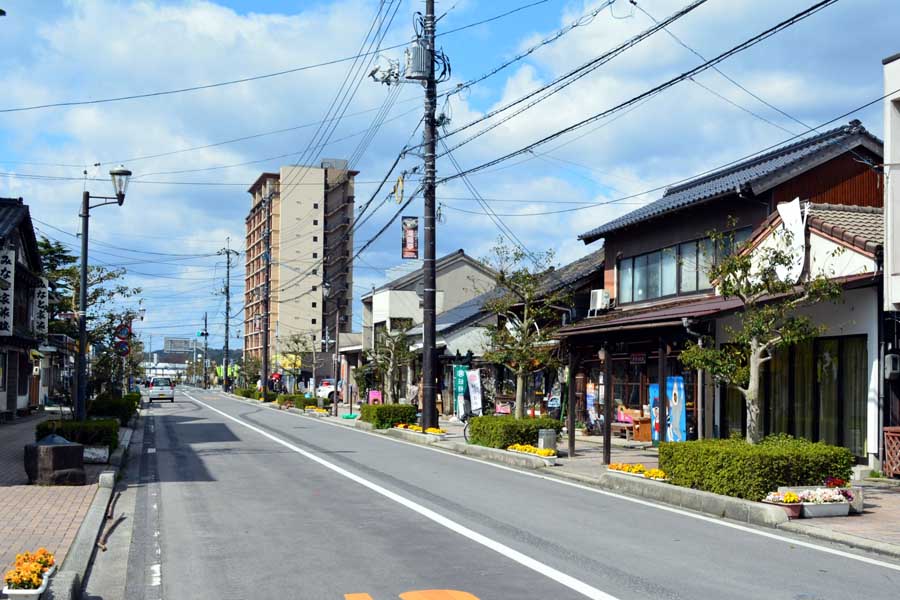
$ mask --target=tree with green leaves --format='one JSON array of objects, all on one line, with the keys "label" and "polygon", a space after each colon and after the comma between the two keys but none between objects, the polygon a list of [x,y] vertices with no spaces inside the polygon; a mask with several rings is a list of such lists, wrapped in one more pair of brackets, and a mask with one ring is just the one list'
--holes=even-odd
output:
[{"label": "tree with green leaves", "polygon": [[717,380],[739,391],[746,402],[747,420],[747,442],[756,443],[763,437],[760,419],[760,386],[763,366],[771,360],[775,351],[788,348],[822,334],[824,327],[816,324],[808,317],[797,312],[801,308],[825,301],[834,301],[841,296],[841,287],[826,273],[801,273],[798,282],[790,271],[798,272],[798,254],[792,243],[792,236],[787,230],[775,230],[766,242],[752,250],[735,246],[732,234],[712,233],[711,237],[720,248],[734,248],[734,252],[726,253],[708,269],[709,278],[723,297],[740,299],[740,307],[736,315],[737,326],[726,326],[727,343],[716,345],[714,340],[708,339],[701,344],[689,343],[679,359],[687,368],[704,370]]},{"label": "tree with green leaves", "polygon": [[321,353],[317,351],[317,345],[314,339],[314,333],[296,333],[289,336],[283,343],[283,351],[280,358],[280,366],[293,376],[295,381],[299,382],[302,377],[302,371],[305,366],[311,368],[313,381],[317,381],[317,371],[321,357]]},{"label": "tree with green leaves", "polygon": [[380,382],[384,393],[384,402],[388,404],[396,404],[402,396],[400,389],[400,382],[402,378],[402,369],[407,367],[413,361],[415,354],[409,350],[408,327],[392,330],[383,330],[376,333],[374,348],[367,352],[372,375]]},{"label": "tree with green leaves", "polygon": [[497,272],[496,283],[498,293],[485,303],[485,308],[498,316],[498,324],[487,327],[488,339],[484,354],[486,360],[505,366],[515,374],[516,385],[515,418],[523,418],[525,411],[526,375],[543,369],[556,367],[559,363],[555,334],[560,324],[560,309],[571,306],[571,296],[565,288],[551,285],[554,254],[552,249],[540,254],[526,253],[522,248],[506,246],[501,240],[493,249],[491,257],[485,261]]}]

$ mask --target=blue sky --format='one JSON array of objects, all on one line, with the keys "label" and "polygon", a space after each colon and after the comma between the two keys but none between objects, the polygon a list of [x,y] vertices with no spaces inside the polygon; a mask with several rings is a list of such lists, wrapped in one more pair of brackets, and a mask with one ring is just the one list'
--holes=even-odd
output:
[{"label": "blue sky", "polygon": [[[632,109],[541,147],[538,151],[473,176],[471,182],[527,247],[534,250],[554,249],[561,263],[593,250],[577,241],[578,234],[657,198],[660,193],[640,194],[724,163],[806,131],[797,121],[814,126],[882,95],[881,59],[900,50],[900,16],[895,0],[844,0],[720,65],[721,71],[782,112],[776,112],[713,71],[681,84]],[[77,2],[4,2],[8,15],[0,20],[0,74],[5,92],[0,108],[143,93],[227,80],[355,55],[376,10],[375,0],[189,2],[85,0]],[[78,180],[84,172],[102,179],[111,164],[321,120],[349,65],[342,64],[215,89],[131,101],[1,114],[0,195],[25,197],[42,233],[75,245],[81,190],[108,194],[106,181]],[[312,127],[187,152],[126,162],[136,175],[124,207],[98,209],[92,221],[92,256],[99,264],[128,265],[130,282],[143,287],[148,316],[140,328],[159,348],[163,335],[192,334],[209,311],[213,345],[220,346],[223,332],[222,259],[213,255],[230,235],[233,248],[242,249],[243,221],[250,202],[245,188],[261,171],[292,163],[310,140]],[[490,160],[625,100],[701,62],[662,31],[548,100],[453,152],[464,168]],[[525,94],[652,25],[649,17],[620,0],[592,21],[443,104],[452,129]],[[549,0],[502,19],[438,38],[454,69],[451,85],[480,75],[601,4],[597,2]],[[669,31],[709,58],[812,4],[812,0],[711,0],[672,25]],[[456,180],[437,190],[445,220],[438,233],[439,254],[463,248],[478,258],[486,255],[500,231],[484,214],[470,192]],[[358,163],[357,200],[367,199],[418,121],[422,90],[406,84],[381,129]],[[400,264],[397,223],[354,265],[357,294],[384,280],[386,268]],[[535,1],[438,0],[439,32],[472,23]],[[404,0],[384,44],[392,45],[411,39],[413,15],[425,2]],[[389,89],[368,80],[361,85],[347,114],[380,108]],[[339,140],[369,127],[372,111],[342,119],[332,139]],[[397,209],[390,202],[356,233],[357,245],[370,238]],[[658,20],[678,10],[688,0],[643,0],[639,5]],[[361,137],[331,143],[311,160],[350,156]],[[874,133],[882,134],[880,105],[853,115]],[[234,312],[241,306],[242,268],[235,271]],[[439,175],[453,172],[450,162],[439,161]],[[385,58],[401,58],[402,48],[385,52]],[[421,203],[413,203],[405,213],[421,214]],[[412,168],[418,159],[410,155],[401,166]],[[241,332],[241,317],[233,319],[234,332]]]}]

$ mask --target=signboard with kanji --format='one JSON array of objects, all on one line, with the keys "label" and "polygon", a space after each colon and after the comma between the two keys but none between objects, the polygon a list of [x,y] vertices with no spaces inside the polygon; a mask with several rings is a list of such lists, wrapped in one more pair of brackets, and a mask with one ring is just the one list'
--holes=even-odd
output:
[{"label": "signboard with kanji", "polygon": [[14,295],[16,251],[13,249],[5,249],[0,251],[0,336],[9,336],[13,335],[13,323],[14,319],[13,315]]},{"label": "signboard with kanji", "polygon": [[49,294],[48,287],[49,283],[47,278],[41,278],[41,285],[34,290],[34,327],[37,337],[43,340],[47,339],[49,321],[48,312],[49,308],[48,304]]}]

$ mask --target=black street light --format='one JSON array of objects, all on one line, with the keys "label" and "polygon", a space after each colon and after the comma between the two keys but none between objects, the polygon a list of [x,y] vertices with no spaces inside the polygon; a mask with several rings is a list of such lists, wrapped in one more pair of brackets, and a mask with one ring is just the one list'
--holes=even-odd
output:
[{"label": "black street light", "polygon": [[[88,238],[90,209],[115,203],[121,206],[124,202],[127,186],[132,172],[120,165],[109,172],[113,185],[115,196],[111,197],[103,196],[92,196],[86,189],[83,193],[82,206],[80,216],[82,220],[81,243],[81,261],[79,305],[79,341],[77,370],[78,376],[78,387],[75,406],[75,420],[83,420],[86,416],[87,382],[86,355],[87,341],[86,321],[87,317],[88,259]],[[90,204],[91,198],[104,201],[94,205]]]},{"label": "black street light", "polygon": [[[335,418],[339,415],[337,406],[338,396],[338,382],[341,375],[341,360],[339,351],[340,327],[341,321],[340,298],[340,294],[344,292],[346,288],[332,289],[332,285],[327,281],[322,284],[323,291],[323,295],[326,301],[333,296],[336,314],[335,319],[335,330],[333,342],[334,343],[333,366],[332,372],[334,381],[334,392],[333,409]],[[351,399],[350,411],[352,414],[352,401]]]}]

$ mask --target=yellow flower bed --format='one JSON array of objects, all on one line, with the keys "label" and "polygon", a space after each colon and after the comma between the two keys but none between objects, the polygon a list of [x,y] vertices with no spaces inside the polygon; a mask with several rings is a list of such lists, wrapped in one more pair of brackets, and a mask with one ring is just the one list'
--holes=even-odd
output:
[{"label": "yellow flower bed", "polygon": [[426,433],[439,435],[441,434],[445,434],[446,432],[445,430],[438,428],[430,427],[425,430]]},{"label": "yellow flower bed", "polygon": [[406,429],[410,426],[404,423],[400,423],[395,425],[395,428],[402,429]]},{"label": "yellow flower bed", "polygon": [[421,433],[423,432],[423,428],[422,427],[418,425],[412,424],[413,425],[408,425],[407,429],[413,431]]},{"label": "yellow flower bed", "polygon": [[314,408],[313,411],[314,412],[322,414],[329,414],[329,411],[326,409],[316,407],[318,408]]},{"label": "yellow flower bed", "polygon": [[55,559],[53,554],[44,548],[39,548],[35,553],[25,552],[17,554],[13,569],[9,570],[4,577],[5,585],[11,589],[31,590],[40,588],[43,583],[44,573],[55,565]]},{"label": "yellow flower bed", "polygon": [[55,565],[55,556],[45,548],[41,547],[34,553],[29,552],[28,551],[16,555],[15,566],[21,566],[30,563],[36,563],[41,565],[43,572]]},{"label": "yellow flower bed", "polygon": [[649,479],[660,480],[666,479],[666,473],[658,468],[647,469],[641,464],[611,463],[608,467],[609,470],[617,471],[639,475]]},{"label": "yellow flower bed", "polygon": [[506,449],[512,451],[534,454],[543,457],[551,457],[556,456],[556,450],[548,448],[543,449],[527,444],[513,444]]}]

